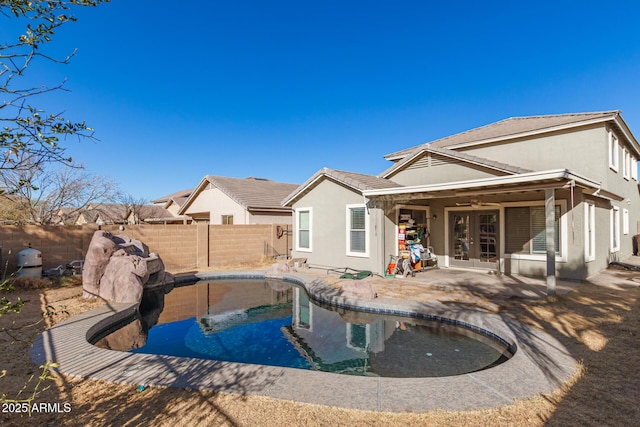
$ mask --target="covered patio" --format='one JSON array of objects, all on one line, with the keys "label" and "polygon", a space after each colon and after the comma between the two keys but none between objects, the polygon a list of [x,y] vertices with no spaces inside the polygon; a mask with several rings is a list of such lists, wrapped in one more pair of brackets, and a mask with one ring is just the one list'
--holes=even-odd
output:
[{"label": "covered patio", "polygon": [[[369,201],[368,205],[379,208],[379,215],[384,215],[397,227],[399,219],[398,206],[421,207],[427,211],[427,225],[430,235],[429,245],[433,247],[442,267],[481,268],[501,273],[518,274],[521,265],[526,265],[525,274],[543,278],[546,296],[554,295],[559,291],[557,265],[561,265],[563,269],[561,276],[580,279],[588,276],[584,261],[585,239],[581,233],[576,233],[576,223],[582,224],[583,210],[577,208],[587,197],[596,200],[603,207],[609,207],[612,200],[621,201],[623,197],[603,191],[600,183],[566,170],[551,170],[448,183],[367,190],[362,193]],[[537,244],[543,248],[535,254],[525,256],[506,250],[511,235],[505,224],[505,210],[511,207],[528,206],[533,203],[539,205],[543,216],[543,240],[538,236]],[[476,248],[475,262],[467,256],[457,256],[455,246],[461,238],[455,234],[455,228],[465,218],[467,222],[462,244],[466,245],[467,250]],[[483,228],[469,224],[469,213],[484,213],[493,215],[493,222]],[[397,245],[382,238],[384,247],[379,253],[397,253]],[[381,217],[374,220],[384,223],[386,218]],[[561,208],[560,218],[557,211],[559,204]],[[571,239],[567,234],[572,229]]]}]

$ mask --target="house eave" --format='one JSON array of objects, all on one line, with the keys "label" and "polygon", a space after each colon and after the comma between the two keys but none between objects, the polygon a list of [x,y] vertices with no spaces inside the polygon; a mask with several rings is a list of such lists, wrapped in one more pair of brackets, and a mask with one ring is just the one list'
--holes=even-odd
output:
[{"label": "house eave", "polygon": [[490,189],[501,192],[508,192],[521,191],[524,185],[529,185],[530,188],[560,188],[570,185],[576,185],[591,190],[594,194],[601,189],[601,184],[597,181],[582,176],[565,169],[552,170],[505,176],[435,184],[400,187],[378,190],[369,190],[363,191],[363,195],[368,198],[416,194],[449,195],[453,196],[460,195],[470,195],[472,191],[480,192]]},{"label": "house eave", "polygon": [[292,211],[293,210],[289,207],[284,207],[280,208],[276,207],[248,207],[247,210],[248,211],[255,214],[264,213],[291,213]]}]

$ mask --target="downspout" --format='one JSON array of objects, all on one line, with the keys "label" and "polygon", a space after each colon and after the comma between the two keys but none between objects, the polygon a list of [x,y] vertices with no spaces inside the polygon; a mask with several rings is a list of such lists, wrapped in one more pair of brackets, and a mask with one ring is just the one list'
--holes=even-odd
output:
[{"label": "downspout", "polygon": [[572,231],[572,242],[575,243],[575,229],[574,210],[575,206],[574,205],[574,196],[575,180],[571,180],[570,183],[571,206],[571,211]]}]

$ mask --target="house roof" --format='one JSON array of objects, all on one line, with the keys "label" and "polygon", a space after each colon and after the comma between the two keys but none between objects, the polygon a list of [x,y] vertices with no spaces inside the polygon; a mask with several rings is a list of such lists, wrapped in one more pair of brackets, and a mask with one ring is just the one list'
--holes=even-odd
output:
[{"label": "house roof", "polygon": [[316,184],[321,178],[328,178],[353,189],[361,193],[367,190],[378,190],[401,187],[402,186],[388,179],[369,175],[351,172],[330,169],[325,167],[317,172],[303,184],[298,187],[283,200],[282,204],[286,206],[290,205],[293,201],[303,194]]},{"label": "house roof", "polygon": [[406,149],[385,155],[386,160],[399,160],[412,153],[418,148],[428,145],[439,148],[454,148],[499,141],[545,133],[597,123],[612,121],[616,122],[621,131],[629,141],[635,142],[636,151],[638,144],[621,117],[619,109],[609,111],[532,116],[510,118],[486,125]]},{"label": "house roof", "polygon": [[170,212],[161,206],[155,205],[143,205],[139,207],[137,213],[140,219],[144,221],[148,218],[169,218],[174,216]]},{"label": "house roof", "polygon": [[169,222],[182,222],[187,218],[182,216],[175,216],[169,211],[163,207],[158,205],[141,205],[138,210],[138,219],[142,222],[148,223]]},{"label": "house roof", "polygon": [[299,186],[296,184],[282,183],[263,178],[247,177],[249,178],[235,178],[206,175],[186,201],[178,213],[183,214],[199,193],[205,189],[210,185],[217,188],[245,209],[251,211],[259,211],[263,210],[274,211],[290,211],[281,205],[281,201],[289,194]]},{"label": "house roof", "polygon": [[116,222],[114,223],[125,221],[129,213],[127,206],[120,204],[115,204],[99,203],[94,205],[90,205],[84,212],[86,218],[95,216],[96,221],[98,216],[104,221],[109,222]]},{"label": "house roof", "polygon": [[430,144],[416,147],[413,151],[406,155],[402,159],[380,174],[380,177],[386,178],[392,175],[394,172],[417,159],[425,153],[430,153],[439,155],[464,162],[478,165],[501,172],[509,174],[519,174],[532,172],[532,170],[519,167],[473,155],[444,148],[437,147]]},{"label": "house roof", "polygon": [[187,189],[183,190],[165,196],[159,197],[151,202],[157,205],[162,204],[167,205],[171,202],[175,203],[181,207],[195,189]]}]

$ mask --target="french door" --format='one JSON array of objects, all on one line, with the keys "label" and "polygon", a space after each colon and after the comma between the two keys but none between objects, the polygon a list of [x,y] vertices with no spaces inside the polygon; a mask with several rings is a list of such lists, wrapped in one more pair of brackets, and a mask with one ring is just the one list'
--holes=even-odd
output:
[{"label": "french door", "polygon": [[454,211],[449,213],[449,253],[450,265],[465,267],[495,269],[497,264],[499,253],[499,216],[498,211]]}]

